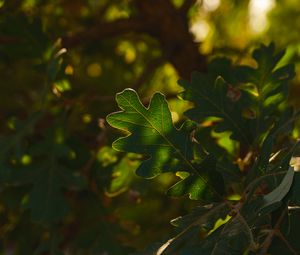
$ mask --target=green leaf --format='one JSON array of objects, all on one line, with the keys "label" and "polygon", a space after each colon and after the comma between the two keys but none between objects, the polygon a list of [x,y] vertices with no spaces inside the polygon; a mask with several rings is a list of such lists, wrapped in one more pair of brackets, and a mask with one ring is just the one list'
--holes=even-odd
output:
[{"label": "green leaf", "polygon": [[193,225],[197,225],[203,227],[206,231],[210,231],[214,227],[215,223],[218,219],[224,219],[229,212],[229,208],[228,207],[225,203],[220,203],[222,204],[209,204],[204,206],[200,206],[194,207],[190,213],[186,215],[176,218],[171,221],[171,224],[176,227],[182,229],[184,229],[192,224]]},{"label": "green leaf", "polygon": [[295,172],[294,177],[294,179],[291,190],[291,198],[290,196],[291,201],[290,202],[294,205],[300,206],[300,172]]},{"label": "green leaf", "polygon": [[219,194],[224,194],[225,190],[224,183],[223,179],[220,173],[216,171],[216,161],[213,157],[209,155],[203,161],[196,165],[198,170],[200,175],[201,173],[201,178],[192,174],[180,181],[174,185],[168,190],[167,194],[173,196],[182,196],[186,194],[189,194],[190,199],[197,200],[206,197],[208,198],[214,195],[211,191],[209,186],[206,186],[208,182],[212,184],[216,189]]},{"label": "green leaf", "polygon": [[261,147],[259,156],[258,157],[252,167],[247,176],[247,181],[252,180],[259,175],[266,173],[269,165],[269,161],[271,156],[274,143],[274,137],[272,134],[268,134],[266,138],[264,140]]},{"label": "green leaf", "polygon": [[284,51],[277,53],[275,51],[275,45],[272,43],[267,46],[263,45],[254,51],[252,56],[257,63],[257,67],[255,68],[247,66],[240,66],[236,68],[236,76],[241,83],[248,84],[252,84],[255,88],[252,92],[256,95],[252,103],[256,118],[255,136],[259,136],[265,132],[280,115],[281,111],[287,107],[286,101],[288,93],[288,89],[287,82],[294,77],[295,74],[293,65],[287,65],[280,67],[276,67],[284,55]]},{"label": "green leaf", "polygon": [[160,246],[155,254],[173,254],[179,250],[180,250],[182,246],[189,246],[191,241],[194,242],[194,241],[199,243],[201,241],[200,239],[199,232],[201,228],[207,232],[214,227],[216,221],[219,219],[225,218],[228,213],[230,209],[226,203],[221,203],[217,204],[212,204],[201,207],[195,208],[190,214],[176,219],[172,221],[172,224],[180,228],[181,231],[174,237],[170,239],[166,242]]},{"label": "green leaf", "polygon": [[189,198],[193,200],[197,200],[203,198],[204,195],[208,196],[213,194],[207,194],[207,188],[206,184],[203,180],[203,179],[198,177],[192,176],[190,176],[186,178],[173,185],[167,192],[168,195],[173,196],[182,196],[186,194],[189,194]]},{"label": "green leaf", "polygon": [[271,156],[274,143],[274,138],[272,134],[270,135],[268,135],[263,142],[261,149],[261,152],[256,163],[255,162],[255,167],[257,167],[258,168],[260,173],[265,173],[269,164],[269,161]]},{"label": "green leaf", "polygon": [[225,224],[221,226],[211,234],[207,238],[202,241],[189,246],[185,246],[179,254],[182,255],[212,254],[213,255],[225,255],[229,254],[236,255],[245,254],[245,253],[253,243],[253,236],[250,228],[247,223],[242,217],[241,215],[237,215]]},{"label": "green leaf", "polygon": [[34,173],[31,173],[32,180],[33,184],[33,188],[29,194],[29,199],[27,207],[31,210],[31,215],[33,220],[39,222],[48,223],[55,222],[65,216],[68,211],[67,201],[66,200],[63,193],[63,188],[72,189],[76,189],[84,187],[84,183],[80,176],[77,176],[72,173],[72,171],[62,166],[54,159],[49,158],[47,164],[38,165],[33,169]]},{"label": "green leaf", "polygon": [[130,185],[133,181],[135,176],[134,174],[134,170],[138,167],[139,163],[139,161],[135,159],[131,159],[130,157],[126,156],[121,159],[119,163],[113,167],[112,172],[112,179],[105,190],[107,195],[112,197],[120,194],[128,189]]},{"label": "green leaf", "polygon": [[170,171],[179,164],[178,160],[180,160],[191,168],[194,168],[189,161],[193,158],[192,149],[192,145],[188,135],[177,129],[173,126],[171,115],[167,102],[162,94],[156,93],[152,98],[148,109],[142,105],[135,90],[127,89],[122,92],[117,94],[116,99],[119,106],[123,111],[111,114],[107,116],[107,120],[110,125],[121,130],[125,131],[130,134],[125,137],[120,138],[113,143],[113,148],[117,150],[138,153],[150,156],[150,158],[142,163],[137,170],[137,174],[143,177],[150,178],[154,177],[159,174],[166,171]]},{"label": "green leaf", "polygon": [[286,196],[290,189],[293,182],[294,175],[294,171],[293,167],[290,167],[286,173],[278,187],[277,187],[271,192],[264,196],[263,197],[263,203],[259,210],[260,213],[265,213],[263,212],[269,211],[270,207],[273,210],[275,208],[281,203],[282,199]]},{"label": "green leaf", "polygon": [[56,222],[64,217],[68,212],[68,208],[64,193],[65,190],[82,189],[85,185],[83,178],[78,172],[71,169],[67,166],[70,147],[63,143],[56,143],[57,126],[46,131],[46,137],[38,143],[34,145],[30,148],[31,155],[33,156],[33,164],[22,170],[20,175],[15,173],[15,179],[17,178],[24,182],[32,184],[32,188],[29,193],[28,202],[24,206],[29,209],[30,209],[31,217],[34,221],[48,224]]},{"label": "green leaf", "polygon": [[233,218],[227,223],[224,226],[217,241],[214,245],[212,250],[210,254],[215,255],[230,254],[234,255],[244,254],[248,249],[254,242],[252,232],[248,224],[242,216],[238,214],[238,215]]},{"label": "green leaf", "polygon": [[[230,209],[226,203],[220,204],[213,204],[202,207],[197,207],[188,215],[176,219],[172,221],[172,224],[178,227],[182,230],[179,234],[162,245],[158,250],[157,254],[174,254],[176,253],[184,255],[199,254],[237,254],[235,255],[243,254],[250,246],[254,244],[253,234],[246,220],[239,214],[233,217],[226,223],[218,227],[214,231],[209,232],[215,225],[218,220],[226,218],[230,210]],[[199,235],[200,229],[204,229],[208,233],[205,239],[202,241]]]},{"label": "green leaf", "polygon": [[58,173],[54,171],[60,171],[65,169],[58,169],[54,166],[48,169],[40,169],[40,174],[36,177],[33,188],[29,195],[29,200],[28,207],[31,211],[31,215],[33,220],[39,222],[51,222],[56,221],[65,216],[68,211],[67,203],[64,197],[61,192],[61,181],[57,174]]},{"label": "green leaf", "polygon": [[234,90],[237,94],[236,98],[231,98],[229,92],[231,88],[220,76],[215,80],[208,75],[206,75],[196,72],[192,73],[192,78],[191,82],[183,80],[179,80],[178,84],[186,89],[182,94],[184,99],[195,103],[195,107],[189,110],[185,113],[190,119],[197,121],[203,121],[208,117],[217,117],[221,119],[217,124],[215,129],[217,132],[230,131],[232,132],[231,138],[241,141],[247,145],[251,144],[252,136],[248,126],[250,121],[242,117],[242,106],[239,101],[243,96],[239,90]]},{"label": "green leaf", "polygon": [[[121,137],[113,143],[113,147],[117,150],[138,153],[148,156],[147,160],[143,161],[136,171],[138,175],[147,178],[152,178],[164,172],[186,171],[190,173],[193,181],[187,185],[195,185],[194,181],[197,180],[197,185],[205,186],[210,193],[219,194],[209,183],[208,178],[202,176],[202,171],[198,167],[193,151],[194,145],[190,136],[189,130],[191,130],[190,124],[183,125],[181,129],[176,129],[173,124],[170,111],[165,97],[159,93],[154,94],[151,100],[148,109],[142,104],[136,92],[131,89],[126,89],[122,92],[117,94],[116,100],[122,111],[111,114],[106,118],[110,125],[129,133],[126,137]],[[197,197],[201,196],[198,192]]]}]

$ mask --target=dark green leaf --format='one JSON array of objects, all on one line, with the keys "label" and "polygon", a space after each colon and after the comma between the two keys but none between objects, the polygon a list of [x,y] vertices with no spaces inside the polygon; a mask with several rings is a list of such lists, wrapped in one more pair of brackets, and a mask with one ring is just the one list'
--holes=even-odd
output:
[{"label": "dark green leaf", "polygon": [[262,46],[253,52],[253,57],[257,63],[257,67],[253,68],[248,66],[240,66],[236,68],[236,74],[240,82],[247,84],[251,84],[255,86],[256,97],[253,102],[256,118],[256,136],[260,135],[268,129],[273,123],[274,119],[278,119],[279,114],[278,113],[283,111],[280,107],[283,102],[286,108],[286,100],[288,93],[287,81],[293,78],[295,74],[293,65],[288,65],[278,68],[277,65],[283,56],[285,52],[283,51],[275,54],[275,47],[272,42],[269,46],[261,45]]},{"label": "dark green leaf", "polygon": [[295,172],[294,177],[294,179],[291,190],[291,194],[290,201],[292,205],[300,206],[300,172]]},{"label": "dark green leaf", "polygon": [[228,205],[225,203],[221,203],[219,204],[211,204],[203,207],[199,207],[194,210],[190,215],[183,216],[173,220],[172,224],[178,226],[181,231],[174,237],[170,239],[158,248],[156,254],[173,254],[175,251],[180,250],[183,244],[189,246],[191,242],[200,242],[199,233],[201,228],[207,231],[214,227],[215,222],[219,219],[225,218],[229,211]]},{"label": "dark green leaf", "polygon": [[84,184],[81,177],[73,175],[70,170],[62,167],[55,161],[51,161],[46,165],[35,168],[35,175],[33,175],[33,187],[29,195],[28,207],[31,211],[32,219],[38,222],[48,223],[55,222],[65,216],[68,211],[68,208],[66,200],[63,194],[63,187],[72,188],[78,188],[83,187]]},{"label": "dark green leaf", "polygon": [[261,212],[265,212],[269,207],[273,209],[278,207],[278,205],[286,195],[289,191],[293,182],[294,172],[294,170],[291,166],[286,173],[278,187],[277,187],[271,192],[264,196],[263,197],[263,205],[260,207],[259,211]]},{"label": "dark green leaf", "polygon": [[[178,84],[186,89],[183,93],[183,98],[195,103],[195,107],[187,111],[186,115],[190,118],[196,121],[203,121],[208,117],[216,117],[221,118],[216,127],[216,132],[231,131],[232,133],[231,137],[241,141],[248,145],[251,144],[251,134],[249,130],[249,124],[246,123],[250,121],[242,117],[242,109],[239,101],[242,96],[242,92],[237,89],[231,88],[220,76],[215,80],[206,75],[197,72],[193,72],[191,82],[180,80]],[[234,90],[231,94],[231,89]]]},{"label": "dark green leaf", "polygon": [[224,182],[222,177],[220,173],[216,171],[216,161],[212,156],[208,156],[200,163],[195,165],[197,170],[201,176],[201,179],[199,176],[191,174],[186,178],[182,180],[174,185],[168,190],[167,194],[173,196],[182,196],[186,194],[189,194],[190,199],[196,199],[194,200],[200,199],[204,197],[210,198],[215,194],[211,192],[209,185],[207,187],[207,182],[214,186],[219,194],[224,194],[225,189],[224,186]]},{"label": "dark green leaf", "polygon": [[138,153],[150,156],[150,158],[141,164],[137,171],[140,176],[151,178],[163,172],[172,170],[177,163],[179,162],[173,159],[177,158],[187,165],[190,169],[194,167],[188,162],[193,158],[192,150],[192,145],[188,135],[177,129],[173,126],[171,114],[163,94],[157,93],[153,96],[148,109],[143,106],[134,90],[127,89],[117,95],[116,99],[120,107],[123,111],[111,114],[107,118],[108,123],[112,126],[130,133],[128,136],[120,138],[113,143],[113,147],[117,150]]},{"label": "dark green leaf", "polygon": [[[143,177],[151,178],[163,172],[172,171],[185,171],[190,173],[189,183],[184,183],[184,189],[180,188],[179,191],[173,193],[178,194],[183,191],[196,188],[200,189],[205,188],[209,193],[219,194],[208,183],[208,178],[202,176],[202,172],[193,161],[194,159],[193,144],[190,137],[190,133],[186,129],[185,125],[179,131],[175,128],[172,121],[171,114],[164,96],[160,93],[156,93],[151,100],[148,108],[144,107],[140,101],[136,92],[130,89],[127,89],[117,95],[116,99],[122,111],[108,115],[107,120],[111,126],[130,133],[125,137],[120,138],[113,143],[113,147],[117,150],[143,154],[150,157],[142,163],[137,170],[137,174]],[[195,196],[199,197],[201,193],[197,192]],[[192,188],[187,188],[188,184]]]}]

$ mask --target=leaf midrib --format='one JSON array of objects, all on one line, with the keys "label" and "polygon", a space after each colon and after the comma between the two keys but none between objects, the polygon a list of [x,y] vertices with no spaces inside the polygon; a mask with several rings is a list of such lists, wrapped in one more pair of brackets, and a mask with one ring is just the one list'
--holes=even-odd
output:
[{"label": "leaf midrib", "polygon": [[[175,145],[162,133],[152,124],[151,120],[134,106],[127,98],[122,95],[120,95],[127,103],[143,117],[153,128],[159,134],[178,154],[185,162],[194,173],[201,178],[204,183],[219,197],[221,197],[221,195],[202,177],[194,167],[185,157]],[[142,107],[144,107],[143,104]]]}]

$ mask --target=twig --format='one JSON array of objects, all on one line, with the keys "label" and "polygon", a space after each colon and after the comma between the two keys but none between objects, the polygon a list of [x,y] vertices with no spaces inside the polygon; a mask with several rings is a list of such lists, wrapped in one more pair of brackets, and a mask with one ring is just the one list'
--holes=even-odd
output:
[{"label": "twig", "polygon": [[279,230],[276,234],[286,245],[291,252],[295,255],[299,255],[300,254],[296,252],[283,235]]},{"label": "twig", "polygon": [[286,209],[284,209],[281,214],[276,223],[273,229],[270,230],[269,233],[265,239],[262,245],[261,251],[260,251],[259,255],[263,255],[267,254],[267,252],[272,242],[275,235],[278,234],[280,226],[281,223],[284,218],[284,217],[286,213]]}]

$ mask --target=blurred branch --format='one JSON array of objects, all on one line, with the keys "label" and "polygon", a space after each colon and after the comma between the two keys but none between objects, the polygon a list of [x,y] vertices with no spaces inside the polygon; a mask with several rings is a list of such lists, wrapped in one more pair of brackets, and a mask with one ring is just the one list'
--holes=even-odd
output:
[{"label": "blurred branch", "polygon": [[68,48],[77,46],[86,43],[98,41],[111,37],[118,36],[128,33],[133,32],[141,32],[144,26],[142,21],[138,18],[132,18],[128,19],[122,19],[111,22],[100,23],[95,27],[79,32],[76,34],[71,34],[66,36],[62,38],[62,43],[64,47]]},{"label": "blurred branch", "polygon": [[0,36],[0,44],[8,44],[21,43],[22,41],[22,39],[18,37],[2,36]]},{"label": "blurred branch", "polygon": [[[70,99],[66,98],[62,98],[63,102],[65,106],[76,107],[76,105],[81,104],[89,105],[90,104],[96,102],[94,101],[98,101],[102,103],[115,103],[115,96],[102,96],[98,94],[100,93],[95,92],[93,93],[89,93],[84,95],[84,96],[77,98]],[[165,95],[167,100],[177,98],[178,93],[168,93],[166,94]],[[151,98],[149,97],[145,97],[141,98],[141,100],[144,104],[148,104],[149,103]]]},{"label": "blurred branch", "polygon": [[[91,28],[87,28],[84,30],[75,34],[70,34],[63,38],[63,46],[67,48],[73,47],[87,43],[100,41],[111,37],[120,36],[130,33],[144,33],[152,37],[158,41],[160,45],[162,53],[166,61],[169,61],[175,68],[181,77],[188,79],[193,70],[206,71],[206,56],[200,54],[198,46],[194,41],[193,36],[190,34],[187,19],[182,17],[182,13],[178,11],[170,1],[162,0],[136,0],[132,2],[137,10],[136,16],[126,19],[121,19],[114,21],[101,23]],[[182,11],[191,7],[196,1],[187,0],[182,7]]]}]

